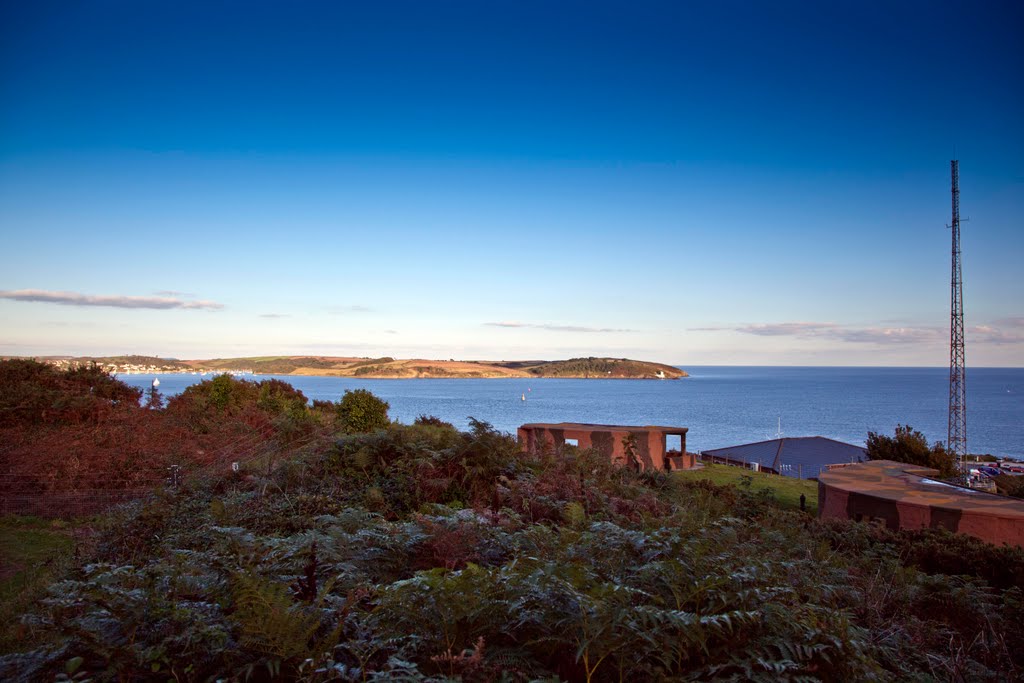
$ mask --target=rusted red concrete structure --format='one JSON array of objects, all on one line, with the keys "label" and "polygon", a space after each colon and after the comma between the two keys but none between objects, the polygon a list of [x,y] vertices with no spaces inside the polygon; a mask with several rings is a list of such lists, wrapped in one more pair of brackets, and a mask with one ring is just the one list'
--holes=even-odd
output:
[{"label": "rusted red concrete structure", "polygon": [[1024,547],[1024,501],[944,483],[931,478],[938,474],[937,470],[886,460],[881,460],[834,467],[819,475],[819,516],[851,519],[880,523],[891,529],[945,528],[951,531],[968,534],[997,545],[1007,544]]},{"label": "rusted red concrete structure", "polygon": [[[574,440],[579,448],[593,448],[607,455],[615,464],[628,465],[625,447],[627,441],[631,435],[636,446],[636,457],[642,469],[686,469],[694,466],[697,455],[686,452],[686,427],[657,426],[631,426],[576,423],[532,423],[522,425],[518,430],[518,441],[527,452],[536,452],[546,447],[561,448],[569,440]],[[666,448],[666,439],[670,435],[680,437],[680,451],[669,453]]]}]

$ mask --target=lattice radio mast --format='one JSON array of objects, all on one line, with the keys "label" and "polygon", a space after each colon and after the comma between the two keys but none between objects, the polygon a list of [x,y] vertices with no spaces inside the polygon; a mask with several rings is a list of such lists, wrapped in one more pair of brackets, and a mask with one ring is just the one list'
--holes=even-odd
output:
[{"label": "lattice radio mast", "polygon": [[966,404],[965,383],[965,350],[962,285],[959,204],[958,160],[951,160],[952,221],[951,225],[952,241],[951,309],[950,338],[949,410],[947,448],[956,455],[963,470],[967,452]]}]

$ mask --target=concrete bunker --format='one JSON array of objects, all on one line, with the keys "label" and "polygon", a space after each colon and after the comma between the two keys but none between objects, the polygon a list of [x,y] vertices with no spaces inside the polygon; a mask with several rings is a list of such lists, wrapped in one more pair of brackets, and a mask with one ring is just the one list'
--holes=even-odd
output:
[{"label": "concrete bunker", "polygon": [[[650,469],[674,470],[692,468],[697,456],[686,452],[686,435],[689,428],[670,426],[636,426],[577,423],[531,423],[522,425],[518,430],[519,443],[526,452],[537,452],[549,448],[559,449],[567,445],[575,445],[581,448],[592,448],[604,454],[617,464],[638,467],[643,470]],[[670,444],[679,450],[669,448],[669,437],[673,437]]]},{"label": "concrete bunker", "polygon": [[967,488],[934,479],[938,470],[885,460],[878,460],[832,467],[818,475],[819,517],[847,519],[874,523],[893,529],[943,528],[955,532],[967,534],[997,545],[1004,544],[1024,547],[1024,501]]}]

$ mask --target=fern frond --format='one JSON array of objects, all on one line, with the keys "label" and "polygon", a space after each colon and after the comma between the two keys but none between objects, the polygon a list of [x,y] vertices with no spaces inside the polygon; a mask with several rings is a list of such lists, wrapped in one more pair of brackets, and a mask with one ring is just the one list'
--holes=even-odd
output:
[{"label": "fern frond", "polygon": [[232,587],[235,607],[235,616],[241,630],[241,644],[264,654],[285,659],[291,659],[307,654],[310,642],[320,625],[319,617],[314,611],[295,604],[289,595],[287,586],[245,573],[235,575]]}]

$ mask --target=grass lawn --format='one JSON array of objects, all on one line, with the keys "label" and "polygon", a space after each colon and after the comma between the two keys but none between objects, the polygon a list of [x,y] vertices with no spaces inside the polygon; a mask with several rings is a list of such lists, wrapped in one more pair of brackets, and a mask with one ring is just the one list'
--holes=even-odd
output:
[{"label": "grass lawn", "polygon": [[740,485],[744,477],[749,476],[751,480],[750,488],[753,492],[770,488],[774,490],[775,499],[782,507],[799,509],[801,493],[806,496],[807,511],[817,515],[818,495],[817,482],[757,472],[738,467],[726,465],[706,465],[702,468],[689,471],[679,471],[674,474],[682,478],[705,479],[719,485]]},{"label": "grass lawn", "polygon": [[71,527],[66,523],[31,517],[12,516],[0,517],[0,654],[9,651],[16,643],[18,625],[16,619],[19,614],[25,611],[34,600],[41,596],[46,586],[68,566],[73,552],[74,543],[70,533]]}]

